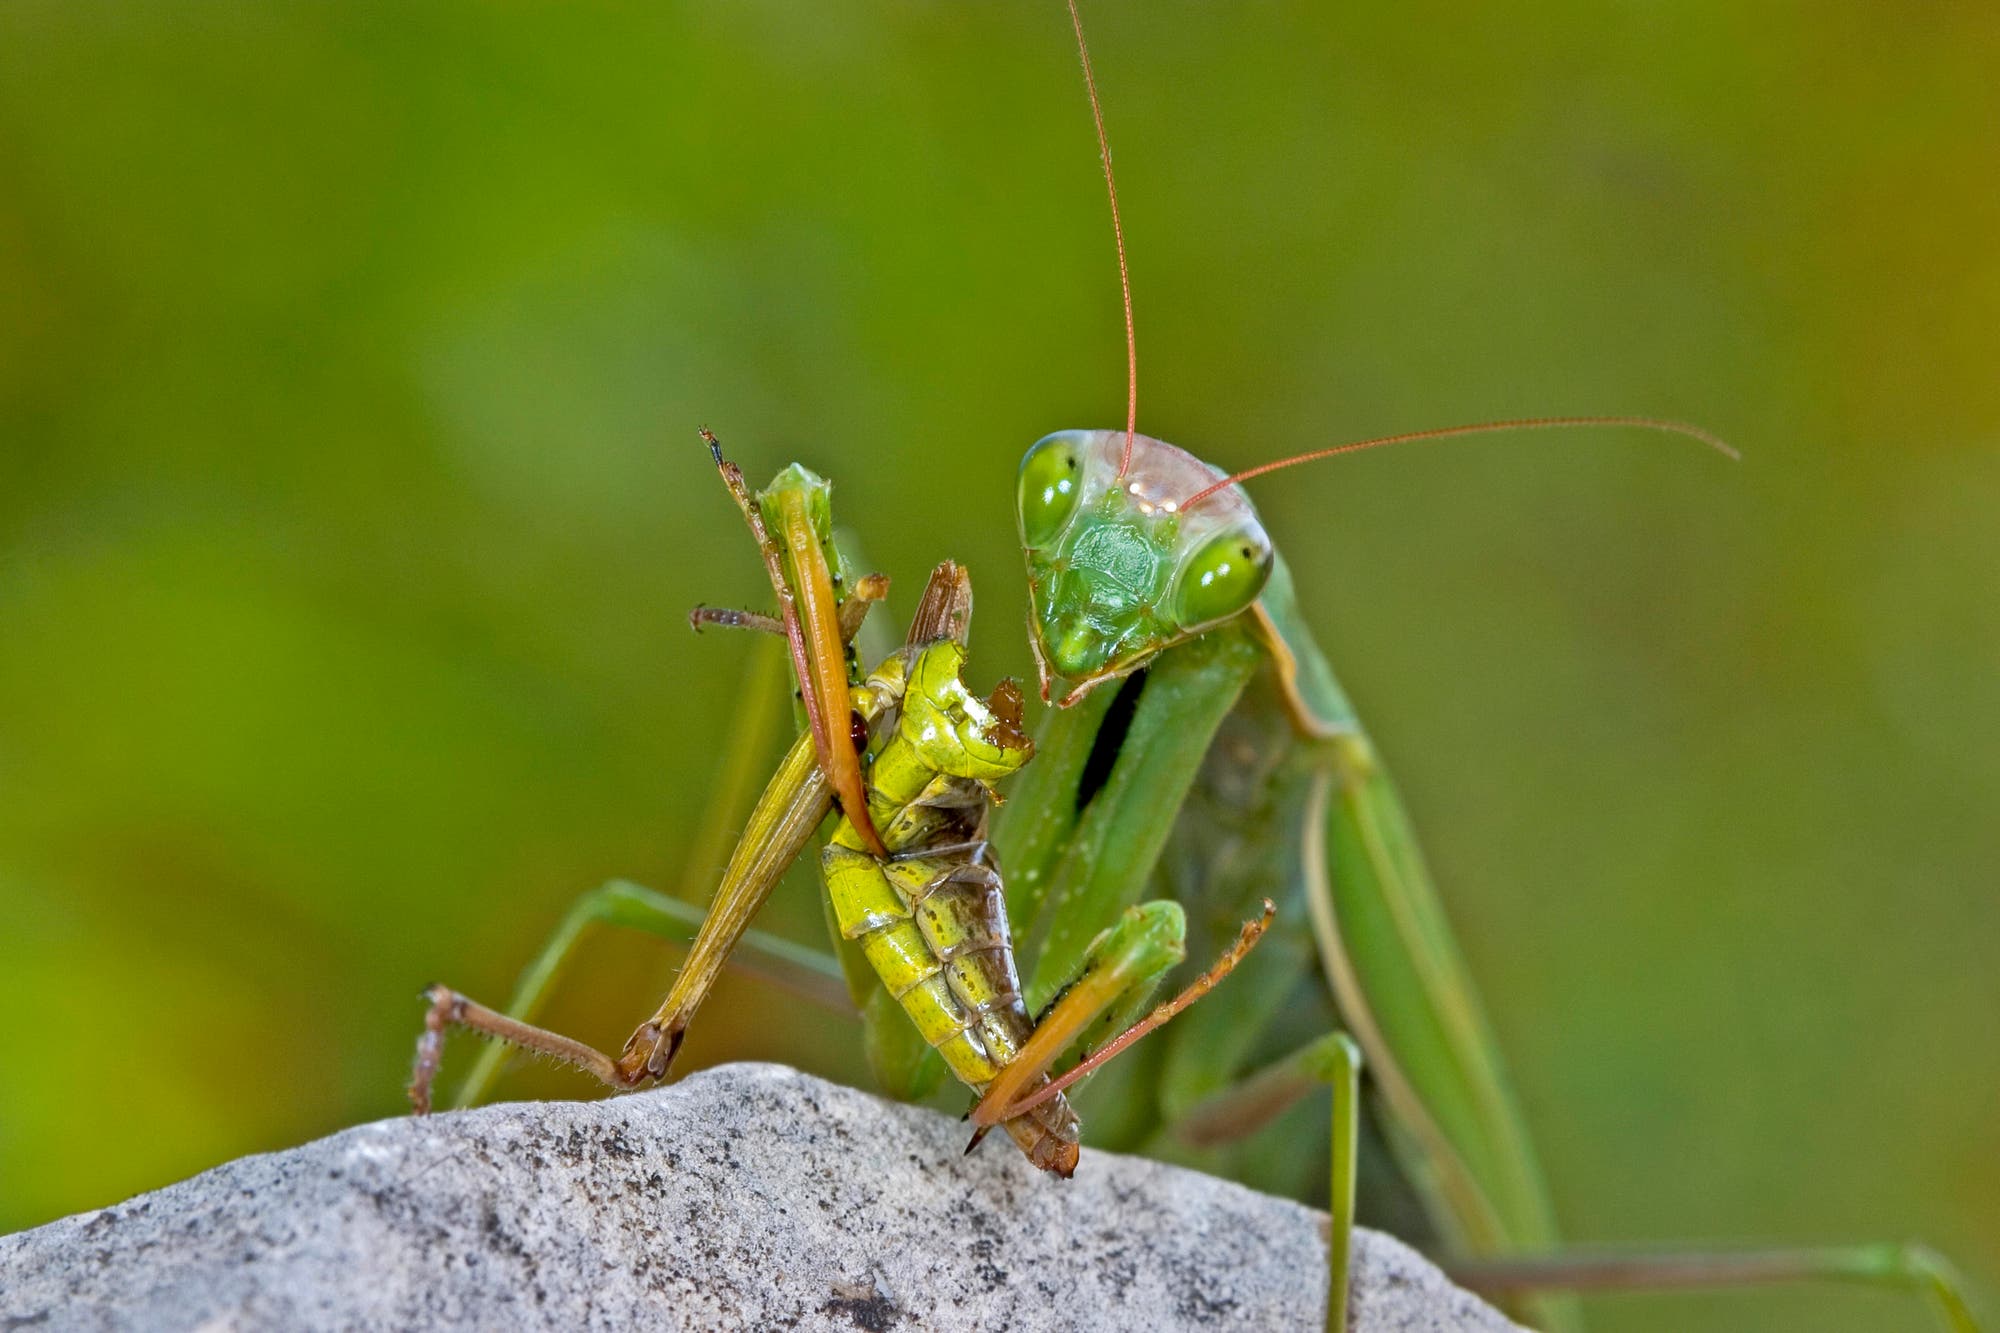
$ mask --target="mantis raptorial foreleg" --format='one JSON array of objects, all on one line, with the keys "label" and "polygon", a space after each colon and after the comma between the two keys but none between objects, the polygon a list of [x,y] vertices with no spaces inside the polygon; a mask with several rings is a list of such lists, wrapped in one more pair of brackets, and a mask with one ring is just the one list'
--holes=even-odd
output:
[{"label": "mantis raptorial foreleg", "polygon": [[1082,964],[1062,989],[1060,997],[1036,1017],[1034,1033],[1009,1065],[1001,1070],[969,1117],[978,1126],[971,1143],[975,1147],[989,1130],[1019,1112],[1024,1090],[1040,1086],[1052,1097],[1058,1089],[1044,1079],[1060,1062],[1079,1063],[1069,1058],[1131,1027],[1160,981],[1185,958],[1185,915],[1177,903],[1157,901],[1134,906],[1092,940]]},{"label": "mantis raptorial foreleg", "polygon": [[[1185,957],[1185,914],[1176,902],[1157,900],[1133,907],[1089,944],[1081,971],[1062,988],[1057,999],[1038,1017],[1033,1037],[988,1088],[969,1117],[982,1127],[1000,1123],[1060,1093],[1181,1013],[1233,971],[1263,935],[1275,914],[1275,906],[1266,899],[1261,916],[1245,924],[1235,944],[1175,997],[1133,1022],[1136,1010],[1163,976]],[[1065,1072],[1024,1096],[1073,1048],[1080,1044],[1093,1049]],[[1116,1033],[1100,1046],[1094,1040],[1099,1033]]]}]

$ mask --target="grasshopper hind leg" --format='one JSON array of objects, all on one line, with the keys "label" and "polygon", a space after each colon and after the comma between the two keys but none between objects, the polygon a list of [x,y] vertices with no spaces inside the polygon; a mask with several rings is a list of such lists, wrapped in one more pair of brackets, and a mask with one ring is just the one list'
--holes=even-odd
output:
[{"label": "grasshopper hind leg", "polygon": [[592,1047],[558,1033],[513,1019],[442,985],[432,985],[424,994],[430,1002],[407,1093],[418,1116],[428,1114],[431,1108],[431,1089],[442,1062],[444,1036],[451,1026],[462,1027],[563,1062],[592,1075],[609,1086],[620,1089],[634,1086],[641,1078],[626,1075],[615,1060]]},{"label": "grasshopper hind leg", "polygon": [[[1064,1104],[1053,1099],[1094,1047],[1111,1039],[1136,1019],[1160,981],[1185,957],[1185,916],[1177,903],[1158,901],[1135,906],[1092,941],[1082,965],[1035,1017],[1033,1031],[986,1087],[970,1116],[977,1127],[965,1151],[972,1152],[995,1126],[1003,1126],[1034,1160],[1038,1120],[1052,1107]],[[1065,1161],[1052,1169],[1066,1177],[1073,1173],[1077,1151],[1073,1114],[1065,1111],[1072,1125]]]},{"label": "grasshopper hind leg", "polygon": [[[433,985],[425,994],[430,1002],[409,1088],[411,1100],[420,1113],[428,1111],[447,1029],[458,1026],[496,1039],[481,1055],[452,1101],[455,1108],[472,1106],[487,1092],[507,1057],[502,1042],[561,1060],[616,1088],[632,1087],[645,1076],[627,1077],[614,1059],[582,1043],[531,1024],[566,962],[580,950],[591,928],[607,925],[639,930],[685,946],[695,938],[704,920],[703,909],[626,880],[613,880],[579,898],[520,979],[504,1011],[492,1010],[446,987]],[[852,1010],[837,962],[825,954],[760,931],[749,930],[734,960],[747,970],[843,1013]]]}]

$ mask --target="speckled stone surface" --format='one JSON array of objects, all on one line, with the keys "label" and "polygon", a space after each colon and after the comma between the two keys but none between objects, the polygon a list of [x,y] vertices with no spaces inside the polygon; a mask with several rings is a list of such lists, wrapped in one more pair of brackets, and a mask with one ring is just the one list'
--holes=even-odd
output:
[{"label": "speckled stone surface", "polygon": [[[965,1158],[963,1124],[776,1066],[735,1065],[695,1075],[670,1088],[593,1103],[521,1103],[361,1126],[289,1151],[241,1159],[150,1195],[0,1239],[0,1329],[761,1329],[854,1330],[1319,1328],[1324,1271],[1321,1214],[1218,1180],[1140,1159],[1088,1151],[1074,1181],[1042,1177],[1000,1141]],[[1508,1330],[1515,1327],[1391,1238],[1360,1234],[1352,1314],[1356,1330]]]}]

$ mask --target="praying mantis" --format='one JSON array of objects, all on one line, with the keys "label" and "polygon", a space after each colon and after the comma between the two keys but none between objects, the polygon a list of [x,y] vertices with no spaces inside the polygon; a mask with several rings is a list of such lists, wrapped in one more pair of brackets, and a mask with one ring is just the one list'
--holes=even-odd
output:
[{"label": "praying mantis", "polygon": [[[1029,449],[1016,484],[1031,603],[1030,636],[1050,712],[991,832],[982,807],[950,851],[1006,872],[1006,931],[1040,955],[1018,997],[1021,1014],[1038,1016],[1106,957],[1105,937],[1146,892],[1170,890],[1200,945],[1217,945],[1263,897],[1277,903],[1276,921],[1253,956],[1224,952],[1235,971],[1223,1001],[1191,1011],[1140,1064],[1105,1070],[1129,1110],[1119,1141],[1213,1143],[1252,1132],[1313,1088],[1331,1085],[1329,1328],[1342,1326],[1346,1240],[1356,1208],[1365,1068],[1388,1146],[1462,1276],[1495,1290],[1836,1277],[1877,1281],[1924,1291],[1948,1328],[1976,1327],[1956,1277],[1928,1251],[1902,1245],[1774,1254],[1566,1255],[1493,1039],[1386,768],[1299,613],[1292,577],[1241,485],[1270,468],[1393,443],[1522,428],[1631,427],[1675,432],[1728,448],[1696,428],[1642,418],[1550,418],[1414,432],[1322,450],[1232,475],[1137,431],[1136,337],[1101,105],[1074,2],[1070,7],[1105,165],[1125,293],[1129,398],[1124,430],[1056,432]],[[819,526],[802,542],[761,542],[778,600],[788,640],[809,722],[753,816],[672,994],[615,1060],[524,1024],[584,924],[611,919],[686,938],[695,922],[676,904],[616,885],[584,903],[502,1016],[445,991],[435,994],[419,1071],[427,1088],[444,1026],[455,1021],[569,1059],[618,1087],[665,1076],[701,997],[739,944],[846,987],[865,1018],[872,1061],[891,1092],[921,1096],[937,1079],[936,1063],[847,926],[837,921],[837,962],[753,933],[755,906],[837,803],[846,818],[832,840],[853,864],[902,865],[873,822],[869,781],[879,750],[860,760],[846,728],[855,674],[845,646],[876,588],[857,583],[843,596]],[[978,1125],[1008,1127],[1057,1104],[1062,1051],[1039,1051],[976,1080]],[[1184,946],[1176,939],[1082,1014],[1047,1024],[1048,1044],[1095,1046],[1128,1027]],[[910,647],[960,633],[957,594],[941,589],[917,614]],[[1574,1310],[1553,1301],[1523,1308],[1544,1327],[1573,1326]],[[489,1051],[463,1094],[476,1097],[498,1058]],[[1311,1028],[1289,1051],[1269,1049],[1286,1026]],[[1302,1022],[1296,997],[1315,992]]]}]

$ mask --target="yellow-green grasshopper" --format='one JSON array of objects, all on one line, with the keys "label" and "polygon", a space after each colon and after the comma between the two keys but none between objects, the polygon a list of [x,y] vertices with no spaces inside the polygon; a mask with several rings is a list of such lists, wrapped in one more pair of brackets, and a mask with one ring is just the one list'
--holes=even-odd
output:
[{"label": "yellow-green grasshopper", "polygon": [[[1021,769],[1034,750],[1021,725],[1022,695],[1009,681],[981,700],[960,679],[971,608],[970,577],[952,561],[941,564],[929,579],[905,645],[859,677],[846,646],[885,584],[872,576],[844,592],[826,482],[795,464],[755,496],[705,431],[717,467],[756,537],[780,608],[775,618],[747,612],[708,613],[702,619],[770,629],[785,635],[809,722],[759,799],[672,991],[616,1057],[527,1021],[576,934],[565,932],[503,1015],[443,986],[434,987],[409,1092],[419,1113],[428,1110],[446,1029],[456,1024],[567,1062],[620,1089],[665,1077],[697,1008],[775,883],[835,805],[841,813],[820,854],[829,918],[842,945],[853,1000],[867,1018],[877,1066],[891,1088],[910,1093],[938,1060],[971,1089],[998,1102],[1030,1097],[1033,1103],[980,1121],[979,1134],[999,1124],[1037,1167],[1067,1177],[1080,1153],[1080,1123],[1049,1074],[1075,1050],[1127,1029],[1108,1053],[1073,1063],[1062,1080],[1071,1082],[1205,993],[1251,949],[1271,918],[1268,903],[1214,968],[1139,1024],[1131,1022],[1162,977],[1184,959],[1182,910],[1168,901],[1132,905],[1095,937],[1057,1003],[1031,1017],[1020,991],[1003,882],[992,860],[987,831],[995,784]],[[599,918],[644,926],[686,922],[669,901],[621,883],[588,899]],[[476,1069],[463,1099],[474,1097],[492,1067]]]}]

